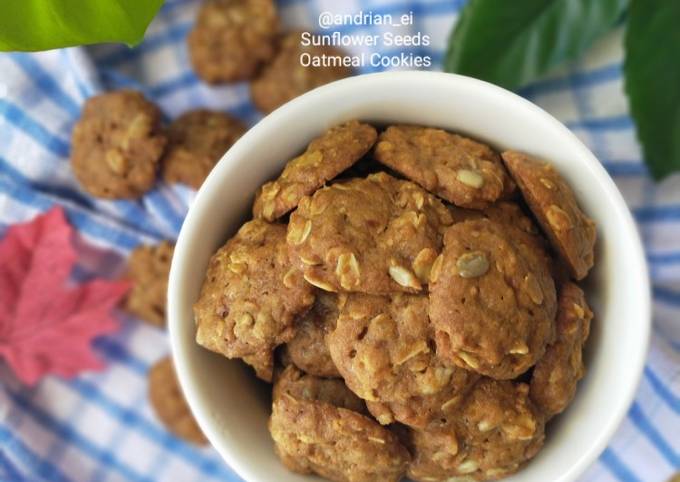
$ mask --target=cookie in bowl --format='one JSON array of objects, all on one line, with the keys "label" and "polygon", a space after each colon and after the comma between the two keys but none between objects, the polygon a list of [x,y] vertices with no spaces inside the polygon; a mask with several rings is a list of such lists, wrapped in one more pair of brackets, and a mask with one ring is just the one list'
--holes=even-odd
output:
[{"label": "cookie in bowl", "polygon": [[[500,156],[490,146],[452,132],[417,126],[386,126],[382,130],[363,121],[349,121],[325,131],[287,164],[280,176],[257,189],[250,219],[212,256],[194,312],[199,345],[253,367],[256,377],[273,384],[269,429],[279,461],[292,472],[318,475],[334,481],[367,482],[408,478],[425,482],[465,477],[475,480],[495,480],[522,470],[545,444],[545,424],[568,406],[584,373],[583,354],[592,315],[577,280],[569,280],[568,260],[548,233],[527,194],[527,184],[509,165],[514,181],[506,172]],[[475,170],[484,179],[478,187],[462,187],[449,170]],[[434,183],[419,167],[441,174]]]}]

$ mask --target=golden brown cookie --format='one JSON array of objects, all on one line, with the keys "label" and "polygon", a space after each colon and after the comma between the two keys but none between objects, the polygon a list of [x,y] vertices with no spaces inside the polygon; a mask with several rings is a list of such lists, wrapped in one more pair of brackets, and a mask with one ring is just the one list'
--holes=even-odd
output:
[{"label": "golden brown cookie", "polygon": [[513,201],[498,201],[483,209],[468,209],[449,204],[447,205],[456,223],[472,220],[487,219],[497,223],[501,223],[518,229],[526,234],[539,236],[541,233],[538,227],[533,221],[524,211],[520,205]]},{"label": "golden brown cookie", "polygon": [[254,220],[246,223],[239,229],[238,233],[212,256],[199,298],[193,307],[197,329],[196,339],[200,345],[231,358],[257,354],[263,350],[269,350],[292,339],[294,320],[311,306],[314,300],[313,288],[305,282],[299,269],[292,266],[285,239],[286,225],[272,224],[259,220]]},{"label": "golden brown cookie", "polygon": [[497,479],[517,471],[522,464],[534,456],[540,449],[544,440],[544,420],[539,410],[533,405],[528,396],[529,388],[527,384],[487,379],[482,379],[473,389],[461,408],[460,415],[456,423],[457,431],[463,444],[463,450],[466,454],[467,469],[471,470],[473,465],[477,465],[478,475],[485,479]]},{"label": "golden brown cookie", "polygon": [[273,391],[273,398],[277,399],[287,395],[299,400],[303,400],[326,403],[362,414],[368,415],[364,402],[349,389],[340,378],[324,378],[304,373],[295,366],[288,366],[280,373],[276,379]]},{"label": "golden brown cookie", "polygon": [[346,55],[342,51],[330,46],[301,46],[301,32],[291,32],[279,39],[278,51],[272,62],[268,64],[251,84],[251,96],[256,106],[264,113],[269,113],[288,101],[324,84],[353,75],[353,70],[349,67],[334,64],[327,66],[302,65],[301,56],[308,55],[312,58],[326,58]]},{"label": "golden brown cookie", "polygon": [[558,309],[556,325],[557,329],[557,338],[555,342],[547,347],[546,353],[538,362],[533,371],[530,394],[533,401],[549,418],[563,411],[574,397],[578,381],[584,376],[585,370],[582,359],[582,351],[590,331],[590,324],[593,314],[586,302],[584,293],[575,283],[567,283],[560,288],[558,300]]},{"label": "golden brown cookie", "polygon": [[501,154],[508,169],[518,185],[527,203],[554,247],[570,269],[572,276],[578,279],[584,278],[594,263],[594,247],[596,239],[596,230],[594,222],[584,214],[578,205],[572,190],[552,165],[539,161],[519,152],[507,151]]},{"label": "golden brown cookie", "polygon": [[311,142],[304,153],[289,162],[278,179],[265,184],[258,190],[253,207],[253,216],[271,221],[280,217],[296,207],[303,197],[312,193],[352,165],[371,149],[377,137],[377,132],[372,126],[356,121],[351,121],[346,123],[333,127]]},{"label": "golden brown cookie", "polygon": [[[459,444],[453,424],[447,424],[442,427],[434,426],[426,430],[410,429],[406,427],[398,427],[397,432],[402,442],[408,449],[412,456],[412,460],[407,470],[407,475],[409,479],[419,482],[447,482],[455,477],[461,477],[467,472],[459,448]],[[469,481],[476,480],[470,477]]]},{"label": "golden brown cookie", "polygon": [[334,328],[338,315],[338,300],[335,294],[318,290],[314,304],[310,310],[296,322],[295,335],[286,345],[286,353],[292,363],[297,367],[307,373],[322,377],[341,377],[331,358],[325,339],[327,333]]},{"label": "golden brown cookie", "polygon": [[375,157],[379,161],[422,186],[429,191],[458,206],[481,209],[495,201],[510,189],[509,182],[499,156],[488,146],[464,137],[438,129],[414,126],[391,126],[381,134],[375,148]]},{"label": "golden brown cookie", "polygon": [[554,265],[554,261],[548,254],[548,242],[543,236],[539,228],[517,203],[510,201],[499,201],[482,210],[460,208],[452,205],[448,206],[456,223],[459,222],[476,219],[488,219],[496,223],[500,223],[506,226],[513,236],[522,239],[523,242],[535,246],[538,253],[545,254],[547,263]]},{"label": "golden brown cookie", "polygon": [[155,105],[145,99],[141,93],[130,90],[119,90],[91,97],[86,101],[80,118],[73,129],[71,151],[71,165],[75,176],[81,186],[93,196],[105,198],[137,198],[152,188],[156,180],[158,166],[167,138],[161,133],[161,113]]},{"label": "golden brown cookie", "polygon": [[375,294],[386,294],[397,291],[421,292],[428,279],[429,270],[441,247],[442,231],[453,222],[449,212],[438,199],[411,182],[398,180],[384,173],[378,173],[367,178],[339,182],[316,191],[313,196],[303,198],[296,211],[291,214],[287,238],[292,253],[300,260],[306,281],[326,291],[363,292]]},{"label": "golden brown cookie", "polygon": [[274,56],[276,39],[278,34],[279,22],[274,2],[270,0],[206,0],[201,7],[194,27],[187,38],[190,60],[197,75],[208,83],[234,82],[253,78],[260,67]]},{"label": "golden brown cookie", "polygon": [[209,443],[198,426],[185,400],[177,379],[170,357],[166,357],[155,363],[149,371],[148,390],[150,403],[159,419],[167,429],[179,437],[190,442],[201,445]]},{"label": "golden brown cookie", "polygon": [[437,353],[460,366],[497,379],[512,379],[523,373],[543,356],[547,344],[553,341],[556,306],[555,287],[545,253],[503,224],[480,218],[456,224],[448,229],[444,237],[444,250],[432,268],[430,282],[430,316],[436,331]]},{"label": "golden brown cookie", "polygon": [[274,367],[274,354],[272,349],[265,349],[251,355],[246,355],[242,357],[242,360],[254,370],[257,377],[266,382],[271,383],[273,379]]},{"label": "golden brown cookie", "polygon": [[[303,473],[315,473],[334,481],[351,482],[398,481],[405,471],[409,458],[408,453],[398,440],[396,436],[373,420],[353,409],[359,400],[337,379],[325,380],[303,375],[293,367],[287,367],[274,387],[273,411],[269,423],[269,428],[275,443],[277,452],[286,466],[292,470]],[[297,387],[301,379],[304,386]]]},{"label": "golden brown cookie", "polygon": [[485,378],[478,382],[462,404],[454,421],[444,425],[434,425],[423,431],[415,430],[408,432],[404,441],[413,454],[413,461],[409,467],[408,476],[417,481],[444,481],[451,477],[466,476],[476,480],[495,480],[515,472],[541,449],[544,438],[544,421],[539,411],[529,400],[527,385]]},{"label": "golden brown cookie", "polygon": [[142,246],[135,248],[128,259],[126,276],[132,283],[132,287],[125,301],[125,309],[129,312],[141,319],[157,326],[164,327],[166,323],[166,308],[168,280],[174,248],[174,244],[167,240],[155,246]]},{"label": "golden brown cookie", "polygon": [[245,126],[238,120],[224,113],[201,109],[184,113],[170,124],[167,130],[168,142],[162,161],[162,176],[168,182],[180,182],[198,189],[221,157],[236,141],[246,130]]},{"label": "golden brown cookie", "polygon": [[424,427],[434,419],[439,419],[452,413],[467,390],[478,378],[476,374],[442,361],[435,352],[428,312],[428,297],[424,294],[415,295],[398,293],[388,296],[357,294],[341,295],[346,298],[341,308],[335,330],[328,335],[327,341],[333,360],[348,386],[356,394],[369,402],[367,406],[380,423],[387,424],[397,421],[413,426]]}]

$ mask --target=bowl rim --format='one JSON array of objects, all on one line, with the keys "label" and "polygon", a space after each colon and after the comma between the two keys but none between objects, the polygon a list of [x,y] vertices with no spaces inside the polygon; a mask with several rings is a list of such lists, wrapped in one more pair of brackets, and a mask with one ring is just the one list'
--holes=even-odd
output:
[{"label": "bowl rim", "polygon": [[571,130],[539,106],[515,93],[490,83],[462,75],[429,71],[390,71],[360,75],[329,83],[306,93],[283,105],[262,119],[252,127],[224,154],[201,187],[192,203],[179,233],[171,266],[168,287],[168,326],[172,357],[181,388],[189,406],[203,432],[228,466],[240,477],[247,481],[254,480],[248,466],[236,458],[221,441],[219,434],[212,429],[206,407],[198,395],[181,347],[182,335],[179,327],[183,320],[178,305],[182,287],[183,266],[190,261],[189,232],[196,229],[202,212],[210,207],[208,200],[212,197],[209,192],[216,190],[223,173],[236,165],[247,145],[257,140],[270,124],[280,123],[305,104],[314,104],[326,96],[337,92],[365,88],[367,84],[393,83],[398,84],[459,83],[485,91],[484,95],[504,95],[509,103],[540,116],[555,129],[587,158],[589,169],[603,193],[610,197],[615,205],[624,235],[629,238],[628,262],[632,263],[631,272],[639,273],[639,312],[644,314],[637,351],[631,355],[629,368],[634,368],[634,376],[630,377],[617,412],[610,412],[607,423],[591,441],[591,448],[573,463],[568,471],[560,476],[559,480],[565,482],[574,480],[586,470],[604,451],[609,441],[625,417],[633,401],[642,376],[649,347],[652,321],[651,302],[651,287],[644,249],[632,215],[619,189],[596,157]]}]

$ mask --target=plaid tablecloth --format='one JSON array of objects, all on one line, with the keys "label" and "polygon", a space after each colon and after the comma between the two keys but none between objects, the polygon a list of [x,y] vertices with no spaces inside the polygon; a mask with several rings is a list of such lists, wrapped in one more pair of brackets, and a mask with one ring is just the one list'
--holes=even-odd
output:
[{"label": "plaid tablecloth", "polygon": [[[70,132],[85,98],[104,90],[125,87],[139,88],[172,118],[186,110],[202,106],[229,111],[251,124],[261,118],[249,100],[247,84],[213,88],[201,83],[189,68],[185,37],[191,27],[198,3],[190,0],[169,0],[149,29],[144,43],[133,49],[111,45],[28,54],[0,54],[0,235],[10,223],[25,221],[55,204],[61,204],[89,247],[83,250],[77,276],[117,276],[127,253],[138,244],[175,238],[194,193],[187,188],[162,184],[138,202],[96,200],[84,194],[74,180],[68,162]],[[644,241],[654,287],[654,330],[651,349],[637,397],[625,420],[601,458],[583,475],[582,481],[665,481],[680,468],[680,175],[654,185],[644,165],[622,90],[621,67],[621,30],[600,41],[582,61],[564,68],[520,92],[568,125],[594,152],[618,184],[634,214]],[[168,352],[167,336],[161,331],[132,319],[123,319],[120,333],[97,340],[96,349],[110,365],[105,372],[83,375],[70,382],[51,376],[32,389],[23,388],[4,365],[0,365],[0,481],[150,481],[239,480],[211,448],[198,449],[173,437],[157,422],[146,400],[147,367]],[[361,10],[398,15],[412,11],[414,20],[411,31],[431,35],[433,45],[402,50],[432,57],[435,69],[440,68],[448,33],[464,1],[453,0],[279,0],[285,26],[316,29],[319,12],[327,10],[343,14]],[[347,25],[339,28],[346,33],[374,33],[387,27]]]}]

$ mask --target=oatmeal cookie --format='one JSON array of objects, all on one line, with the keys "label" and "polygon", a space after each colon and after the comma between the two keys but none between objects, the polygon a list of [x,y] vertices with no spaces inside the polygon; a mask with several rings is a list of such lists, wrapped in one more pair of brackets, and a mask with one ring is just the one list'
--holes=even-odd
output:
[{"label": "oatmeal cookie", "polygon": [[499,157],[490,147],[467,138],[439,129],[414,126],[391,126],[381,134],[375,148],[375,157],[379,161],[419,184],[429,191],[458,206],[479,209],[486,207],[504,194],[508,194],[512,188]]},{"label": "oatmeal cookie", "polygon": [[128,260],[126,278],[132,281],[132,287],[125,301],[125,309],[137,317],[160,327],[164,327],[166,323],[166,308],[168,280],[171,262],[175,244],[165,241],[156,246],[139,246],[131,254]]},{"label": "oatmeal cookie", "polygon": [[449,212],[438,199],[411,182],[398,180],[384,173],[378,173],[367,178],[339,182],[316,191],[312,197],[304,197],[290,219],[287,238],[292,253],[300,260],[306,281],[326,291],[363,292],[375,294],[386,294],[398,291],[419,292],[427,282],[430,268],[440,249],[443,229],[453,223]]},{"label": "oatmeal cookie", "polygon": [[179,437],[190,442],[201,445],[207,444],[207,440],[198,426],[185,400],[177,379],[170,356],[155,363],[151,368],[149,373],[148,388],[149,400],[157,416],[167,429]]},{"label": "oatmeal cookie", "polygon": [[168,182],[179,182],[198,189],[220,158],[236,141],[246,130],[245,126],[238,120],[226,114],[219,112],[202,109],[188,112],[182,115],[170,124],[167,130],[168,142],[162,161],[162,176]]},{"label": "oatmeal cookie", "polygon": [[485,378],[478,382],[462,404],[454,421],[443,425],[433,425],[424,430],[413,430],[406,432],[405,443],[413,455],[413,460],[408,470],[408,476],[417,481],[445,481],[451,477],[466,476],[476,480],[494,480],[515,473],[522,464],[533,457],[541,448],[544,438],[544,421],[539,411],[529,400],[527,385]]},{"label": "oatmeal cookie", "polygon": [[590,324],[593,314],[586,302],[584,293],[575,283],[567,283],[561,287],[558,298],[557,331],[557,339],[553,344],[549,345],[544,356],[538,362],[533,371],[530,394],[533,401],[546,415],[550,417],[562,412],[573,399],[578,381],[584,376],[585,370],[582,359],[582,351],[590,331]]},{"label": "oatmeal cookie", "polygon": [[270,383],[273,381],[274,365],[274,353],[272,349],[264,349],[254,354],[242,356],[242,359],[246,364],[253,368],[257,377],[266,382]]},{"label": "oatmeal cookie", "polygon": [[356,121],[351,121],[346,123],[333,127],[311,142],[304,153],[289,162],[278,179],[265,184],[258,190],[253,207],[253,216],[271,221],[280,217],[296,207],[303,197],[312,193],[352,165],[371,149],[377,137],[377,132],[372,126]]},{"label": "oatmeal cookie", "polygon": [[570,269],[572,276],[577,279],[585,278],[594,262],[594,247],[596,239],[596,230],[594,222],[584,214],[578,205],[571,189],[552,165],[533,159],[525,154],[513,151],[507,151],[502,154],[505,164],[517,183],[527,203],[554,247]]},{"label": "oatmeal cookie", "polygon": [[556,293],[546,255],[535,246],[516,236],[503,224],[484,219],[479,219],[456,224],[448,229],[444,237],[444,250],[432,268],[430,282],[430,317],[434,326],[438,354],[460,366],[497,379],[512,379],[523,373],[544,355],[546,345],[553,341],[556,309]]},{"label": "oatmeal cookie", "polygon": [[489,379],[482,379],[476,385],[462,406],[456,429],[463,446],[463,451],[466,455],[464,463],[470,472],[475,464],[480,476],[485,479],[495,479],[506,476],[518,470],[521,464],[530,459],[541,449],[544,439],[544,420],[540,412],[532,403],[528,396],[529,385]]},{"label": "oatmeal cookie", "polygon": [[[269,423],[269,428],[276,446],[276,451],[289,469],[304,473],[314,473],[334,481],[349,482],[398,481],[405,471],[410,456],[395,435],[368,417],[355,410],[358,399],[337,379],[324,380],[309,375],[303,376],[293,367],[287,367],[274,387],[273,411]],[[299,380],[303,380],[304,386],[298,388]]]},{"label": "oatmeal cookie", "polygon": [[518,229],[522,233],[540,238],[541,234],[540,229],[516,202],[510,201],[498,201],[481,210],[461,208],[454,205],[447,205],[456,223],[471,220],[488,219],[496,223],[500,223],[510,227]]},{"label": "oatmeal cookie", "polygon": [[70,161],[74,174],[81,186],[93,196],[112,199],[117,198],[137,198],[152,188],[156,180],[159,161],[167,139],[161,132],[161,113],[155,105],[145,99],[141,93],[130,90],[119,90],[98,95],[90,98],[86,101],[80,118],[73,129]]},{"label": "oatmeal cookie", "polygon": [[326,334],[334,328],[338,315],[338,301],[336,295],[319,290],[316,295],[315,303],[310,310],[296,322],[295,335],[286,345],[286,354],[294,365],[309,374],[324,377],[341,377],[332,359],[325,341]]},{"label": "oatmeal cookie", "polygon": [[509,231],[511,236],[521,239],[524,243],[534,246],[537,254],[541,254],[545,257],[545,261],[555,269],[554,261],[548,253],[548,242],[543,236],[539,228],[517,203],[509,201],[499,201],[482,210],[460,208],[450,205],[448,206],[456,223],[459,222],[476,219],[488,219],[494,222],[503,224]]},{"label": "oatmeal cookie", "polygon": [[281,398],[286,394],[298,400],[303,400],[313,402],[323,402],[337,407],[341,407],[364,415],[368,415],[364,402],[349,389],[340,378],[324,378],[304,373],[296,367],[288,365],[279,375],[276,380],[273,391],[274,400]]},{"label": "oatmeal cookie", "polygon": [[347,298],[340,311],[335,330],[328,335],[327,340],[332,358],[348,386],[356,394],[369,402],[368,407],[383,425],[397,421],[413,426],[423,427],[435,418],[439,419],[452,412],[468,388],[473,384],[477,377],[474,373],[443,362],[435,353],[428,313],[428,296],[423,294],[415,295],[400,293],[388,296],[367,295],[355,293],[342,296]]},{"label": "oatmeal cookie", "polygon": [[314,300],[313,288],[305,282],[300,271],[292,266],[285,240],[286,226],[281,224],[272,224],[259,220],[252,220],[243,225],[236,235],[223,246],[211,259],[199,298],[194,307],[197,330],[196,339],[200,345],[231,358],[252,355],[290,340],[294,333],[293,326],[294,320],[311,306]]},{"label": "oatmeal cookie", "polygon": [[256,106],[264,113],[269,113],[285,103],[315,88],[336,80],[351,76],[353,72],[352,68],[341,66],[302,66],[301,61],[301,56],[308,53],[312,58],[331,57],[345,55],[341,50],[328,46],[301,46],[301,32],[292,32],[280,38],[278,51],[272,62],[265,67],[259,75],[251,84],[251,96]]},{"label": "oatmeal cookie", "polygon": [[205,81],[211,84],[244,80],[253,78],[260,67],[274,57],[276,40],[278,35],[279,21],[273,0],[206,0],[201,7],[194,27],[187,39],[190,60],[197,75]]},{"label": "oatmeal cookie", "polygon": [[[411,454],[412,460],[407,469],[407,477],[411,480],[419,482],[447,482],[455,477],[462,477],[467,466],[463,465],[462,472],[459,468],[463,461],[463,457],[460,452],[458,439],[453,424],[446,424],[442,426],[434,425],[425,429],[412,429],[402,426],[397,427],[396,432],[402,442],[407,448]],[[466,480],[461,478],[461,482],[467,482]],[[476,480],[470,477],[469,481]]]}]

